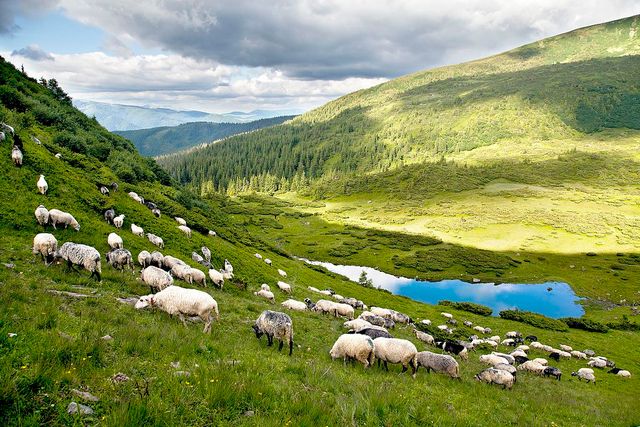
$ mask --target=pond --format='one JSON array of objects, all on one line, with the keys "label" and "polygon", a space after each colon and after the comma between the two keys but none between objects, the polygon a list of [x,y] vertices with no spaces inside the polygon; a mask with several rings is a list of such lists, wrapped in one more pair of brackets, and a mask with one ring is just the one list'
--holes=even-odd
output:
[{"label": "pond", "polygon": [[332,272],[342,275],[357,283],[362,271],[365,271],[375,287],[379,287],[387,290],[394,294],[408,297],[414,300],[430,304],[436,304],[442,300],[478,303],[493,309],[493,315],[497,316],[501,310],[510,309],[517,309],[534,312],[553,318],[568,317],[581,317],[584,313],[583,307],[578,302],[582,299],[577,296],[569,285],[563,282],[548,282],[537,284],[514,284],[470,283],[455,279],[432,282],[394,276],[369,267],[342,265],[297,258],[312,265],[321,266]]}]

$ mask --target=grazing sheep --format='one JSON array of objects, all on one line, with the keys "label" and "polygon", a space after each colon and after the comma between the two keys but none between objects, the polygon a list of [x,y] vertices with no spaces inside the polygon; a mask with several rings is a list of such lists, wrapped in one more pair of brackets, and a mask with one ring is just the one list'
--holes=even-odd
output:
[{"label": "grazing sheep", "polygon": [[36,209],[34,213],[38,223],[42,226],[44,226],[48,224],[49,220],[49,211],[43,206],[45,205],[39,205]]},{"label": "grazing sheep", "polygon": [[545,366],[549,363],[548,362],[546,359],[542,358],[536,358],[532,361],[535,362]]},{"label": "grazing sheep", "polygon": [[224,277],[223,273],[214,269],[209,269],[208,273],[210,278],[214,284],[216,286],[221,289],[223,288],[224,281]]},{"label": "grazing sheep", "polygon": [[188,238],[191,238],[191,233],[192,235],[191,229],[185,225],[181,225],[177,226],[178,229],[188,236]]},{"label": "grazing sheep", "polygon": [[374,314],[381,317],[389,319],[392,319],[392,310],[375,306],[370,308],[370,311]]},{"label": "grazing sheep", "polygon": [[305,302],[300,301],[291,299],[287,299],[287,300],[281,303],[282,306],[288,309],[299,311],[305,311],[307,310],[307,306]]},{"label": "grazing sheep", "polygon": [[546,352],[555,352],[555,349],[552,347],[548,345],[542,345],[542,350]]},{"label": "grazing sheep", "polygon": [[523,370],[535,373],[535,374],[542,375],[546,366],[542,365],[531,360],[522,364],[517,367],[518,370]]},{"label": "grazing sheep", "polygon": [[357,318],[359,319],[350,320],[343,323],[343,326],[348,329],[356,331],[370,327],[373,325],[369,322],[363,319]]},{"label": "grazing sheep", "polygon": [[67,267],[72,270],[74,265],[79,265],[91,273],[90,277],[96,277],[98,281],[101,281],[101,257],[99,252],[93,247],[82,244],[78,244],[71,242],[65,242],[58,250],[55,255],[55,259],[61,259],[67,261]]},{"label": "grazing sheep", "polygon": [[61,159],[62,158],[62,154],[60,153],[56,153],[54,157],[58,159]]},{"label": "grazing sheep", "polygon": [[504,358],[491,354],[487,354],[489,355],[481,355],[478,360],[482,363],[488,364],[494,366],[498,364],[509,364],[507,360]]},{"label": "grazing sheep", "polygon": [[284,271],[280,269],[277,270],[279,275],[286,278],[287,277],[287,273]]},{"label": "grazing sheep", "polygon": [[286,340],[289,346],[289,356],[292,356],[293,346],[293,329],[291,317],[284,313],[265,310],[260,315],[252,327],[258,339],[265,333],[267,337],[267,345],[272,346],[274,337],[280,341],[278,350],[281,351]]},{"label": "grazing sheep", "polygon": [[492,352],[492,354],[503,358],[506,359],[509,364],[514,364],[515,362],[515,357],[509,354],[502,353],[498,352]]},{"label": "grazing sheep", "polygon": [[319,293],[320,293],[320,290],[317,288],[312,286],[308,286],[308,289],[314,292]]},{"label": "grazing sheep", "polygon": [[183,324],[187,326],[185,316],[198,316],[205,322],[203,333],[211,333],[212,313],[215,313],[217,321],[219,317],[218,303],[208,293],[198,290],[192,289],[188,289],[173,285],[166,288],[157,293],[141,297],[135,305],[136,310],[149,306],[158,308],[166,312],[171,316],[178,315]]},{"label": "grazing sheep", "polygon": [[292,293],[291,285],[281,281],[278,281],[277,284],[278,288],[284,292],[290,294]]},{"label": "grazing sheep", "polygon": [[344,316],[348,318],[349,320],[353,320],[354,318],[354,308],[347,304],[339,303],[335,303],[336,309],[336,315]]},{"label": "grazing sheep", "polygon": [[137,224],[132,223],[130,227],[132,233],[135,235],[142,237],[144,237],[144,232],[143,228],[136,225]]},{"label": "grazing sheep", "polygon": [[435,343],[434,338],[433,336],[427,333],[414,329],[414,333],[417,339],[427,344],[433,345]]},{"label": "grazing sheep", "polygon": [[217,233],[215,231],[211,230],[209,230],[208,233],[209,236],[217,236]]},{"label": "grazing sheep", "polygon": [[514,348],[516,344],[514,339],[509,338],[502,341],[501,344],[505,346],[514,346]]},{"label": "grazing sheep", "polygon": [[254,255],[257,259],[261,259],[263,258],[261,254],[257,253],[254,254]]},{"label": "grazing sheep", "polygon": [[432,324],[431,320],[427,319],[424,319],[420,321],[420,323],[426,325],[430,325]]},{"label": "grazing sheep", "polygon": [[106,186],[102,185],[101,185],[99,189],[99,190],[103,195],[107,195],[109,194],[109,190]]},{"label": "grazing sheep", "polygon": [[550,353],[548,357],[553,360],[558,361],[560,360],[560,353],[556,351]]},{"label": "grazing sheep", "polygon": [[493,366],[494,369],[502,370],[510,373],[514,378],[514,383],[517,382],[517,371],[516,367],[513,366],[508,364],[498,364]]},{"label": "grazing sheep", "polygon": [[191,255],[192,260],[200,264],[203,264],[204,262],[204,258],[196,252],[192,252],[192,257]]},{"label": "grazing sheep", "polygon": [[270,286],[268,284],[264,283],[262,284],[260,289],[268,291],[271,291]]},{"label": "grazing sheep", "polygon": [[108,236],[107,242],[110,248],[112,249],[116,249],[120,248],[121,250],[124,246],[123,243],[123,239],[115,233],[110,233]]},{"label": "grazing sheep", "polygon": [[275,298],[274,294],[270,291],[262,290],[262,289],[254,293],[254,295],[259,296],[268,300],[273,304],[275,303]]},{"label": "grazing sheep", "polygon": [[560,349],[566,352],[570,352],[574,350],[573,349],[572,347],[567,345],[562,344],[558,347],[560,347]]},{"label": "grazing sheep", "polygon": [[546,367],[543,372],[543,376],[547,377],[551,376],[555,377],[559,382],[561,379],[562,372],[558,368],[554,367]]},{"label": "grazing sheep", "polygon": [[377,338],[383,337],[386,338],[393,338],[387,331],[381,328],[375,327],[373,328],[366,328],[356,331],[350,331],[347,333],[355,333],[363,335],[366,335],[375,340]]},{"label": "grazing sheep", "polygon": [[76,231],[80,231],[80,225],[72,215],[66,212],[61,211],[57,209],[51,209],[49,212],[49,221],[52,226],[57,229],[56,225],[64,225],[65,230],[69,225]]},{"label": "grazing sheep", "polygon": [[587,356],[585,353],[575,350],[571,351],[570,352],[571,356],[576,358],[581,359],[587,360]]},{"label": "grazing sheep", "polygon": [[513,375],[506,371],[492,368],[488,368],[476,375],[474,379],[488,383],[493,384],[502,385],[503,389],[507,388],[511,389],[515,381]]},{"label": "grazing sheep", "polygon": [[271,266],[272,265],[272,261],[268,258],[265,258],[264,261],[267,265]]},{"label": "grazing sheep", "polygon": [[44,175],[40,175],[40,176],[37,182],[37,186],[38,190],[42,195],[46,195],[46,194],[48,190],[48,184],[46,180],[45,179]]},{"label": "grazing sheep", "polygon": [[468,360],[468,352],[465,346],[454,342],[441,340],[437,340],[435,343],[436,347],[443,349],[446,352],[454,354],[460,356],[464,360]]},{"label": "grazing sheep", "polygon": [[604,368],[607,366],[605,360],[597,358],[595,358],[586,363],[589,367]]},{"label": "grazing sheep", "polygon": [[438,373],[442,373],[448,375],[452,378],[456,379],[460,379],[459,368],[459,364],[452,356],[439,354],[426,351],[416,353],[416,370],[421,366],[425,368],[429,374],[431,370],[432,370]]},{"label": "grazing sheep", "polygon": [[167,272],[157,267],[153,266],[148,266],[142,270],[141,275],[141,279],[143,283],[147,284],[150,288],[152,293],[164,290],[164,289],[172,286],[174,281],[172,276]]},{"label": "grazing sheep", "polygon": [[367,308],[366,304],[365,304],[360,300],[356,300],[358,299],[350,297],[348,298],[343,298],[340,302],[351,305],[353,308],[366,310]]},{"label": "grazing sheep", "polygon": [[112,208],[108,209],[104,212],[104,218],[106,222],[110,224],[114,224],[114,218],[116,217],[115,212],[116,211]]},{"label": "grazing sheep", "polygon": [[452,319],[453,317],[453,315],[447,312],[441,312],[441,315],[446,318],[448,319]]},{"label": "grazing sheep", "polygon": [[2,131],[0,131],[0,142],[5,140],[6,138],[6,136],[4,132]]},{"label": "grazing sheep", "polygon": [[375,346],[373,340],[369,337],[365,335],[355,334],[343,334],[336,340],[329,353],[333,360],[340,358],[343,358],[343,362],[346,364],[347,359],[354,359],[363,364],[365,368],[366,368],[372,365],[374,358],[374,352]]},{"label": "grazing sheep", "polygon": [[183,218],[179,217],[174,217],[174,219],[180,224],[178,225],[187,226],[187,224],[185,220]]},{"label": "grazing sheep", "polygon": [[487,339],[491,341],[493,341],[499,344],[501,342],[501,338],[500,337],[496,335],[497,336],[492,336],[488,338]]},{"label": "grazing sheep", "polygon": [[379,362],[383,362],[385,370],[388,370],[387,363],[392,363],[401,364],[403,368],[401,372],[405,372],[410,365],[412,368],[412,376],[415,377],[417,366],[416,360],[417,350],[414,344],[407,340],[394,338],[385,338],[381,337],[373,340],[374,344],[374,353]]},{"label": "grazing sheep", "polygon": [[573,372],[572,371],[571,376],[577,376],[579,381],[583,379],[586,380],[587,383],[592,382],[595,384],[596,380],[593,370],[588,368],[580,368],[577,372]]},{"label": "grazing sheep", "polygon": [[363,319],[373,324],[373,325],[380,326],[384,327],[388,329],[393,329],[396,323],[389,319],[376,315],[369,311],[365,311],[360,314],[359,318]]},{"label": "grazing sheep", "polygon": [[403,313],[393,310],[389,310],[391,311],[391,315],[390,319],[397,323],[407,324],[412,323],[413,323],[413,320],[407,315]]},{"label": "grazing sheep", "polygon": [[19,167],[22,166],[23,160],[23,155],[21,151],[18,147],[18,146],[14,145],[12,149],[11,157],[14,163],[14,165]]},{"label": "grazing sheep", "polygon": [[436,327],[440,330],[444,331],[448,331],[449,327],[448,326],[443,324],[444,325],[439,325]]},{"label": "grazing sheep", "polygon": [[156,235],[151,233],[147,233],[147,237],[150,242],[155,245],[161,248],[164,248],[164,244],[163,239]]},{"label": "grazing sheep", "polygon": [[154,208],[153,210],[152,208],[152,213],[156,218],[160,218],[161,217],[161,213],[160,209],[156,208]]},{"label": "grazing sheep", "polygon": [[201,249],[203,255],[206,262],[210,263],[211,261],[211,252],[209,248],[205,246],[202,246]]},{"label": "grazing sheep", "polygon": [[229,273],[233,273],[234,270],[232,265],[226,258],[224,261],[224,270]]},{"label": "grazing sheep", "polygon": [[120,248],[112,248],[112,250],[106,254],[107,263],[116,269],[121,270],[125,267],[129,267],[133,272],[134,268],[132,258],[132,254],[128,250]]},{"label": "grazing sheep", "polygon": [[478,332],[483,333],[484,333],[484,327],[478,326],[474,326],[473,329]]},{"label": "grazing sheep", "polygon": [[189,267],[189,268],[185,274],[185,281],[190,284],[195,283],[204,287],[206,287],[206,277],[205,273],[198,269]]},{"label": "grazing sheep", "polygon": [[314,311],[315,307],[316,304],[312,302],[309,298],[305,298],[304,301],[307,306],[307,307],[310,311]]},{"label": "grazing sheep", "polygon": [[333,299],[334,299],[339,302],[341,302],[345,299],[344,298],[342,295],[335,293],[332,295],[331,295]]},{"label": "grazing sheep", "polygon": [[140,265],[144,268],[148,267],[148,266],[152,265],[152,257],[151,255],[148,251],[144,250],[138,254],[138,261]]},{"label": "grazing sheep", "polygon": [[56,238],[52,234],[46,233],[39,233],[34,237],[33,244],[33,248],[32,252],[34,256],[40,254],[45,264],[49,265],[53,260],[57,251],[57,247],[58,243]]},{"label": "grazing sheep", "polygon": [[520,350],[516,350],[512,352],[509,354],[515,358],[518,357],[528,358],[527,354],[524,351]]},{"label": "grazing sheep", "polygon": [[141,197],[136,193],[132,191],[128,193],[129,197],[131,197],[131,198],[139,203],[144,204],[144,199]]},{"label": "grazing sheep", "polygon": [[157,251],[155,251],[150,254],[151,260],[150,259],[150,264],[159,268],[162,268],[164,264],[164,258],[163,254]]},{"label": "grazing sheep", "polygon": [[520,344],[517,348],[516,346],[516,350],[519,350],[525,352],[525,353],[529,351],[530,349],[528,345],[524,345],[525,344],[521,345]]},{"label": "grazing sheep", "polygon": [[590,349],[586,349],[582,351],[589,357],[594,357],[596,354],[594,350]]},{"label": "grazing sheep", "polygon": [[331,296],[334,294],[331,291],[327,290],[322,290],[318,292],[321,294],[327,296]]},{"label": "grazing sheep", "polygon": [[520,364],[524,363],[530,359],[526,356],[524,356],[516,355],[515,357],[514,355],[515,363]]},{"label": "grazing sheep", "polygon": [[472,327],[473,325],[474,324],[470,321],[467,320],[463,321],[463,325],[468,327]]},{"label": "grazing sheep", "polygon": [[618,368],[613,368],[607,372],[615,375],[627,378],[631,377],[631,375],[630,371]]},{"label": "grazing sheep", "polygon": [[170,271],[171,275],[176,278],[182,280],[187,281],[187,274],[190,268],[191,268],[189,265],[185,264],[175,264]]},{"label": "grazing sheep", "polygon": [[122,214],[114,218],[113,219],[113,224],[116,228],[121,229],[123,225],[125,216],[126,215]]},{"label": "grazing sheep", "polygon": [[0,122],[0,127],[2,128],[3,132],[7,132],[11,134],[12,135],[14,135],[15,132],[13,127],[3,122]]},{"label": "grazing sheep", "polygon": [[522,335],[520,332],[514,331],[510,331],[505,334],[506,339],[507,338],[511,338],[516,339],[514,338],[522,337]]},{"label": "grazing sheep", "polygon": [[167,270],[171,270],[175,265],[179,264],[186,265],[186,263],[180,259],[177,258],[169,255],[165,255],[163,261],[164,269]]}]

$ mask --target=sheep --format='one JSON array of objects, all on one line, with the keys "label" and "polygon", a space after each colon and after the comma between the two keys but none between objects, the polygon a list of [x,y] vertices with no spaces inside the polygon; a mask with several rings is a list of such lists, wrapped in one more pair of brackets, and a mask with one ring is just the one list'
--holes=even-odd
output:
[{"label": "sheep", "polygon": [[587,356],[585,353],[575,350],[571,351],[570,352],[571,356],[576,358],[581,359],[587,360]]},{"label": "sheep", "polygon": [[594,350],[588,349],[583,350],[583,352],[589,357],[594,357],[596,354]]},{"label": "sheep", "polygon": [[493,366],[494,369],[502,370],[510,373],[514,378],[514,383],[517,382],[517,371],[516,367],[513,366],[508,364],[498,364]]},{"label": "sheep", "polygon": [[420,321],[420,323],[426,325],[430,325],[432,324],[431,320],[427,319],[424,319]]},{"label": "sheep", "polygon": [[259,296],[268,300],[273,304],[275,303],[275,298],[274,294],[270,291],[262,290],[262,289],[254,293],[254,295]]},{"label": "sheep", "polygon": [[525,345],[518,345],[520,346],[516,347],[516,350],[519,350],[525,352],[525,353],[529,351],[530,350],[529,346]]},{"label": "sheep", "polygon": [[179,217],[174,217],[174,218],[178,223],[178,224],[183,226],[187,226],[187,224],[185,220],[183,218]]},{"label": "sheep", "polygon": [[152,265],[152,259],[151,255],[148,251],[144,250],[138,254],[138,258],[137,258],[140,265],[144,268],[148,266]]},{"label": "sheep", "polygon": [[491,341],[493,341],[499,344],[501,342],[501,338],[500,337],[496,335],[497,336],[492,336],[488,338],[487,339]]},{"label": "sheep", "polygon": [[175,264],[171,269],[170,271],[171,275],[178,279],[182,280],[187,281],[187,276],[188,272],[191,267],[189,265],[185,264]]},{"label": "sheep", "polygon": [[286,313],[264,310],[252,326],[258,340],[265,333],[267,337],[267,345],[272,346],[274,337],[280,341],[278,351],[282,350],[285,340],[288,342],[289,348],[289,356],[292,356],[293,346],[293,328],[291,319]]},{"label": "sheep", "polygon": [[290,285],[284,282],[280,281],[278,281],[277,284],[278,288],[284,292],[290,294],[291,294],[292,290]]},{"label": "sheep", "polygon": [[618,368],[613,368],[607,372],[622,377],[627,378],[631,377],[631,375],[630,371]]},{"label": "sheep", "polygon": [[492,333],[492,329],[488,327],[485,327],[484,330],[484,334],[488,334]]},{"label": "sheep", "polygon": [[136,193],[132,191],[127,194],[131,197],[131,198],[139,203],[144,204],[144,199],[141,197]]},{"label": "sheep", "polygon": [[123,225],[125,216],[126,215],[122,214],[114,218],[113,219],[113,224],[116,228],[121,229]]},{"label": "sheep", "polygon": [[596,358],[593,359],[586,363],[589,367],[604,368],[606,367],[606,361],[602,359]]},{"label": "sheep", "polygon": [[229,273],[233,273],[234,270],[232,265],[226,258],[224,261],[224,270]]},{"label": "sheep", "polygon": [[191,238],[191,233],[192,235],[191,229],[185,225],[180,225],[176,227],[182,232],[187,235],[188,238]]},{"label": "sheep", "polygon": [[506,359],[509,364],[514,364],[515,362],[515,357],[509,354],[502,353],[496,352],[492,352],[491,354],[501,357],[505,359]]},{"label": "sheep", "polygon": [[348,318],[349,320],[353,320],[354,318],[354,308],[347,304],[340,303],[336,303],[336,315],[344,316]]},{"label": "sheep", "polygon": [[196,283],[206,288],[206,277],[205,273],[198,269],[189,267],[185,275],[185,280],[190,284]]},{"label": "sheep", "polygon": [[72,270],[74,265],[79,265],[91,272],[90,277],[96,277],[98,281],[101,281],[101,257],[99,252],[93,247],[81,244],[77,244],[72,242],[65,242],[58,250],[55,255],[55,259],[61,259],[67,261],[67,267]]},{"label": "sheep", "polygon": [[207,261],[209,264],[211,261],[211,252],[209,248],[205,246],[202,246],[201,249],[203,255],[206,262]]},{"label": "sheep", "polygon": [[509,364],[507,360],[506,359],[492,354],[487,354],[489,355],[481,355],[478,360],[482,363],[488,364],[493,366],[499,364]]},{"label": "sheep", "polygon": [[287,277],[287,273],[283,270],[279,269],[277,270],[279,275],[286,278]]},{"label": "sheep", "polygon": [[152,208],[152,213],[155,217],[159,218],[161,217],[161,213],[160,209],[156,208],[154,208],[153,210]]},{"label": "sheep", "polygon": [[532,361],[542,365],[545,366],[549,363],[548,362],[546,359],[542,358],[536,358],[532,360]]},{"label": "sheep", "polygon": [[169,270],[171,270],[176,264],[180,264],[185,265],[187,264],[183,261],[175,257],[169,255],[165,255],[163,261],[164,269]]},{"label": "sheep", "polygon": [[530,360],[522,364],[517,367],[518,370],[524,370],[535,373],[541,376],[544,371],[545,367],[545,366]]},{"label": "sheep", "polygon": [[464,360],[468,360],[468,352],[465,346],[451,341],[437,340],[439,341],[435,341],[435,345],[439,348],[441,348],[445,351],[453,354],[458,355]]},{"label": "sheep", "polygon": [[58,244],[57,239],[52,234],[46,233],[38,233],[34,238],[33,243],[33,247],[32,252],[34,256],[40,254],[44,262],[48,265],[52,262],[58,248],[57,246]]},{"label": "sheep", "polygon": [[263,283],[260,288],[262,290],[271,291],[270,286],[268,284],[264,283]]},{"label": "sheep", "polygon": [[0,131],[0,142],[5,140],[6,138],[6,136],[4,132],[2,131]]},{"label": "sheep", "polygon": [[136,310],[149,306],[158,308],[166,312],[172,316],[177,314],[185,326],[187,326],[185,316],[198,316],[205,322],[203,333],[211,333],[212,313],[215,313],[216,320],[219,320],[219,312],[217,302],[208,293],[198,290],[192,289],[188,289],[173,285],[166,288],[157,293],[141,297],[135,305]]},{"label": "sheep", "polygon": [[58,152],[59,153],[56,153],[54,157],[58,159],[61,159],[62,158],[62,154]]},{"label": "sheep", "polygon": [[112,248],[112,250],[106,254],[106,259],[108,264],[117,269],[121,270],[125,267],[129,267],[133,271],[134,269],[131,252],[125,249],[121,248]]},{"label": "sheep", "polygon": [[558,368],[554,367],[546,367],[543,372],[543,376],[547,377],[551,376],[555,377],[559,382],[561,379],[562,372]]},{"label": "sheep", "polygon": [[387,363],[399,363],[403,367],[402,372],[407,371],[408,367],[412,366],[412,376],[415,378],[417,367],[416,359],[417,349],[414,344],[407,340],[403,339],[379,337],[373,340],[374,344],[374,352],[375,356],[378,360],[383,362],[385,370],[388,370]]},{"label": "sheep", "polygon": [[265,258],[264,261],[267,265],[271,266],[272,265],[272,261],[268,258]]},{"label": "sheep", "polygon": [[451,356],[434,353],[427,351],[423,351],[416,354],[416,370],[421,366],[425,368],[429,374],[431,370],[432,370],[438,373],[442,373],[448,375],[452,378],[456,379],[460,379],[459,366],[458,362]]},{"label": "sheep", "polygon": [[51,209],[49,212],[49,221],[52,226],[57,229],[56,225],[64,225],[65,230],[69,225],[76,231],[80,231],[80,225],[72,215],[66,212],[61,211],[57,209]]},{"label": "sheep", "polygon": [[333,295],[331,291],[327,290],[322,290],[318,292],[321,294],[327,296],[331,296]]},{"label": "sheep", "polygon": [[453,315],[449,313],[445,312],[441,312],[441,315],[446,318],[448,319],[452,319],[453,317]]},{"label": "sheep", "polygon": [[214,284],[216,286],[221,289],[223,288],[224,281],[224,277],[222,273],[214,269],[209,269],[208,273],[210,278]]},{"label": "sheep", "polygon": [[13,127],[3,122],[0,122],[0,126],[2,129],[4,134],[4,132],[6,132],[11,133],[9,134],[14,135],[15,132]]},{"label": "sheep", "polygon": [[164,244],[163,239],[156,235],[151,233],[147,233],[147,237],[150,242],[155,245],[161,248],[164,248]]},{"label": "sheep", "polygon": [[524,363],[530,359],[526,356],[524,356],[516,355],[515,357],[514,355],[515,363],[520,364]]},{"label": "sheep", "polygon": [[209,230],[208,233],[209,236],[215,236],[213,237],[217,236],[217,233],[215,231],[211,230]]},{"label": "sheep", "polygon": [[192,260],[200,264],[204,263],[204,258],[196,252],[194,252],[196,251],[192,252],[192,257],[191,255]]},{"label": "sheep", "polygon": [[307,307],[310,311],[314,311],[316,304],[312,302],[309,298],[305,298],[304,301],[307,306]]},{"label": "sheep", "polygon": [[41,226],[45,226],[48,224],[49,220],[49,212],[44,205],[39,205],[36,209],[34,213],[37,221]]},{"label": "sheep", "polygon": [[163,254],[157,251],[155,251],[150,254],[151,260],[150,259],[150,264],[159,268],[162,268],[164,264],[164,258]]},{"label": "sheep", "polygon": [[261,259],[263,258],[261,254],[257,253],[254,254],[254,255],[257,259]]},{"label": "sheep", "polygon": [[484,327],[478,326],[474,326],[473,329],[478,332],[483,333],[484,333]]},{"label": "sheep", "polygon": [[527,354],[524,351],[520,350],[516,350],[512,352],[509,354],[515,358],[518,357],[528,358]]},{"label": "sheep", "polygon": [[529,335],[524,338],[525,341],[529,341],[530,343],[536,341],[538,341],[538,337],[534,335]]},{"label": "sheep", "polygon": [[137,224],[132,223],[130,227],[132,233],[135,235],[142,237],[144,237],[144,232],[143,228],[136,225]]},{"label": "sheep", "polygon": [[374,328],[366,328],[356,331],[350,331],[347,333],[354,333],[364,335],[366,335],[375,340],[375,339],[380,337],[389,338],[393,338],[388,332],[382,328],[376,327],[372,327]]},{"label": "sheep", "polygon": [[513,375],[506,371],[492,368],[488,368],[481,372],[476,375],[474,379],[488,383],[493,384],[502,385],[503,389],[507,388],[511,389],[515,381]]},{"label": "sheep", "polygon": [[114,218],[116,217],[115,212],[116,211],[112,208],[110,208],[105,211],[103,215],[106,222],[113,225],[114,223]]},{"label": "sheep", "polygon": [[336,311],[336,307],[337,303],[330,301],[322,299],[319,299],[315,304],[313,311],[319,312],[325,314],[325,313],[329,313],[333,314],[337,317]]},{"label": "sheep", "polygon": [[574,350],[573,349],[572,347],[567,345],[562,344],[558,347],[560,347],[560,349],[566,352],[570,352]]},{"label": "sheep", "polygon": [[110,185],[113,191],[117,191],[119,187],[118,183],[116,182],[112,182]]},{"label": "sheep", "polygon": [[107,195],[109,194],[109,190],[106,186],[102,185],[100,185],[99,190],[103,195]]},{"label": "sheep", "polygon": [[369,311],[365,311],[360,314],[359,318],[367,321],[375,325],[384,327],[388,329],[393,329],[396,323],[389,319],[386,319],[380,316],[376,315]]},{"label": "sheep", "polygon": [[466,320],[464,321],[463,322],[464,326],[471,327],[473,326],[473,323],[470,321]]},{"label": "sheep", "polygon": [[365,335],[355,334],[343,334],[336,340],[329,353],[333,361],[334,359],[343,358],[343,362],[346,364],[347,359],[354,359],[363,364],[366,369],[373,364],[375,345],[373,340],[369,337]]},{"label": "sheep", "polygon": [[320,293],[320,290],[317,288],[312,286],[308,286],[308,290],[311,290],[313,292]]},{"label": "sheep", "polygon": [[577,372],[573,372],[572,371],[571,376],[577,376],[579,381],[583,379],[586,380],[587,383],[591,382],[596,383],[596,379],[594,373],[592,369],[584,368],[580,368]]},{"label": "sheep", "polygon": [[399,323],[406,324],[413,323],[413,320],[407,315],[403,313],[394,310],[390,310],[391,312],[391,318],[394,322]]},{"label": "sheep", "polygon": [[335,301],[341,302],[345,299],[342,295],[336,293],[336,294],[331,295],[333,299],[337,300]]},{"label": "sheep", "polygon": [[417,339],[427,344],[433,345],[435,343],[434,338],[433,336],[427,333],[414,329],[414,333]]},{"label": "sheep", "polygon": [[510,338],[509,338],[502,341],[501,344],[505,346],[515,346],[515,340]]},{"label": "sheep", "polygon": [[384,308],[373,306],[375,307],[371,307],[370,311],[374,314],[384,318],[390,319],[394,320],[392,318],[392,310]]},{"label": "sheep", "polygon": [[522,335],[520,332],[514,331],[510,331],[505,334],[505,338],[515,338],[522,337]]},{"label": "sheep", "polygon": [[116,249],[120,248],[121,250],[124,246],[123,245],[123,239],[115,233],[111,233],[108,235],[107,242],[108,244],[111,249]]},{"label": "sheep", "polygon": [[140,280],[151,288],[151,293],[157,292],[167,288],[173,285],[173,278],[170,274],[163,270],[157,267],[150,265],[142,270],[140,274]]},{"label": "sheep", "polygon": [[14,163],[14,165],[19,167],[22,166],[23,160],[23,155],[21,151],[18,147],[18,146],[14,145],[12,149],[11,157]]},{"label": "sheep", "polygon": [[358,299],[350,297],[348,298],[343,298],[340,302],[351,305],[353,308],[366,310],[367,308],[366,304],[365,304],[360,300],[356,300]]},{"label": "sheep", "polygon": [[374,325],[369,322],[363,319],[357,318],[359,319],[350,320],[343,323],[343,327],[344,327],[348,329],[356,331],[367,328]]},{"label": "sheep", "polygon": [[307,306],[304,302],[291,299],[287,299],[287,300],[281,303],[282,306],[288,309],[299,311],[305,311],[307,310]]}]

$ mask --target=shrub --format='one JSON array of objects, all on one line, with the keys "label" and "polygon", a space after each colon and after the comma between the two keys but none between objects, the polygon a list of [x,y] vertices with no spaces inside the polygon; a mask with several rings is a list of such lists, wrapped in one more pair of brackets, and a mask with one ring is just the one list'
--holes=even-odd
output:
[{"label": "shrub", "polygon": [[566,323],[560,320],[551,318],[535,313],[526,311],[514,310],[504,310],[499,313],[500,318],[521,322],[544,329],[560,331],[566,331],[569,329]]},{"label": "shrub", "polygon": [[53,142],[59,146],[67,148],[73,152],[85,154],[87,151],[87,144],[82,139],[75,135],[69,132],[61,132],[53,138]]},{"label": "shrub", "polygon": [[484,316],[489,316],[493,313],[492,309],[486,306],[480,304],[468,302],[455,302],[447,300],[443,300],[438,302],[439,305],[451,307],[456,309],[473,313],[478,314]]},{"label": "shrub", "polygon": [[640,331],[640,323],[630,321],[627,315],[623,315],[621,322],[611,322],[607,323],[607,326],[612,329],[620,330],[633,331]]},{"label": "shrub", "polygon": [[596,321],[589,319],[570,317],[567,318],[558,319],[568,324],[567,325],[571,328],[584,330],[594,332],[599,332],[606,333],[609,329],[606,325]]}]

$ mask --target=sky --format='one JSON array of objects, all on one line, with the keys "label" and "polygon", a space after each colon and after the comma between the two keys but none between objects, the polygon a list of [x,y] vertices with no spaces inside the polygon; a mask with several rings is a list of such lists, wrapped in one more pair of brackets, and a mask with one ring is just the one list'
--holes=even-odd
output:
[{"label": "sky", "polygon": [[640,3],[636,0],[536,0],[374,0],[272,0],[265,2],[250,0],[0,0],[0,55],[35,77],[55,78],[74,99],[222,113],[231,111],[272,110],[306,111],[350,92],[379,84],[389,79],[420,70],[476,59],[583,26],[604,22],[640,13]]}]

